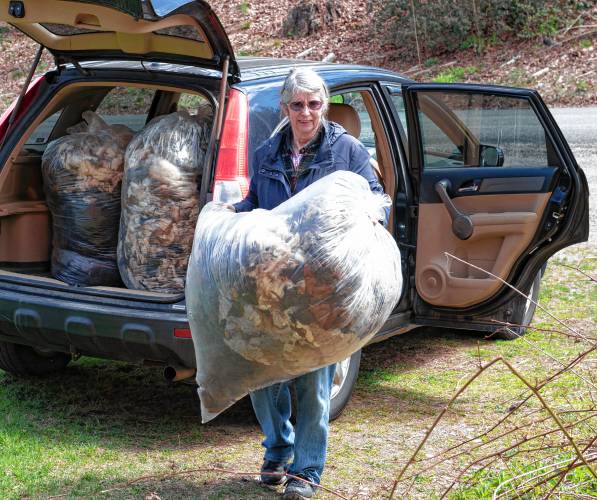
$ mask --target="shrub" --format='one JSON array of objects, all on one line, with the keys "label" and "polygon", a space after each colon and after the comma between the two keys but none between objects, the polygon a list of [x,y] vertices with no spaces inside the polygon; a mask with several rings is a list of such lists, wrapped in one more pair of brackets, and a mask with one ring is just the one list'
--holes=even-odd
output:
[{"label": "shrub", "polygon": [[412,48],[413,55],[417,48],[425,58],[461,48],[474,48],[478,53],[499,39],[511,36],[526,38],[553,35],[564,26],[571,16],[576,15],[579,10],[586,9],[590,3],[571,0],[435,0],[369,0],[369,5],[375,16],[374,29],[379,30],[383,40],[399,48]]}]

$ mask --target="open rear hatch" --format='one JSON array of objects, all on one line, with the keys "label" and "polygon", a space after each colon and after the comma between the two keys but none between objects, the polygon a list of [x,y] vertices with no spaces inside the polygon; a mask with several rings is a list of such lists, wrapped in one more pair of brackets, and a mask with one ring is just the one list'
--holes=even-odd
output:
[{"label": "open rear hatch", "polygon": [[0,0],[0,19],[14,26],[50,51],[56,59],[56,65],[94,60],[126,60],[155,61],[204,67],[222,71],[225,59],[229,60],[228,74],[233,81],[239,78],[239,69],[229,40],[219,20],[209,5],[202,1],[174,0],[97,0],[92,2],[83,0],[32,0],[12,1]]}]

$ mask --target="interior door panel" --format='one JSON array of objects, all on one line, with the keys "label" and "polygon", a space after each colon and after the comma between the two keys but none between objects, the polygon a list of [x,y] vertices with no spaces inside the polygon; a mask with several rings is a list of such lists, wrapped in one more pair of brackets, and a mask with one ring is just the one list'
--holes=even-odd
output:
[{"label": "interior door panel", "polygon": [[[585,192],[572,190],[580,187],[576,173],[578,167],[568,160],[565,146],[558,142],[559,132],[536,94],[527,90],[466,85],[409,84],[403,86],[409,138],[410,169],[418,184],[418,206],[415,287],[422,304],[416,311],[418,318],[421,312],[447,319],[450,310],[467,310],[492,301],[505,287],[502,280],[524,287],[537,271],[537,265],[530,256],[540,248],[539,254],[547,255],[543,247],[562,245],[564,237],[554,245],[563,220],[568,220],[567,206],[581,206]],[[533,261],[533,267],[522,265]]]},{"label": "interior door panel", "polygon": [[518,256],[528,247],[537,231],[551,192],[531,194],[494,194],[459,197],[453,201],[462,212],[471,216],[474,228],[471,238],[462,241],[451,231],[451,221],[446,207],[441,203],[425,203],[420,205],[418,227],[418,241],[425,243],[417,245],[416,287],[421,297],[431,304],[449,307],[465,307],[491,297],[503,284],[488,274],[447,256],[450,254],[506,280]]}]

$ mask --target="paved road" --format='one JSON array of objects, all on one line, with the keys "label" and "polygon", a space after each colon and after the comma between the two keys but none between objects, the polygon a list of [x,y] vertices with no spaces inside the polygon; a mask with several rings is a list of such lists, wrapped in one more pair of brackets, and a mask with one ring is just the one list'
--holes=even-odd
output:
[{"label": "paved road", "polygon": [[591,227],[589,239],[590,243],[597,244],[597,107],[589,107],[585,108],[556,108],[551,110],[568,142],[578,163],[586,174],[588,179],[590,192],[590,213]]}]

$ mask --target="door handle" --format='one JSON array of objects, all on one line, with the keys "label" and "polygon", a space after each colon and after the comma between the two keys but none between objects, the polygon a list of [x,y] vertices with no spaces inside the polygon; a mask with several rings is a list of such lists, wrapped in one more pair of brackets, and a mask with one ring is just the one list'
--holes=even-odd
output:
[{"label": "door handle", "polygon": [[480,181],[475,179],[471,181],[467,182],[460,187],[458,188],[458,192],[461,193],[476,192],[479,190],[480,186]]},{"label": "door handle", "polygon": [[452,201],[447,191],[452,188],[450,181],[446,179],[442,179],[435,184],[435,190],[446,207],[452,221],[452,231],[460,240],[467,240],[472,235],[474,228],[472,220],[469,216],[459,211]]}]

